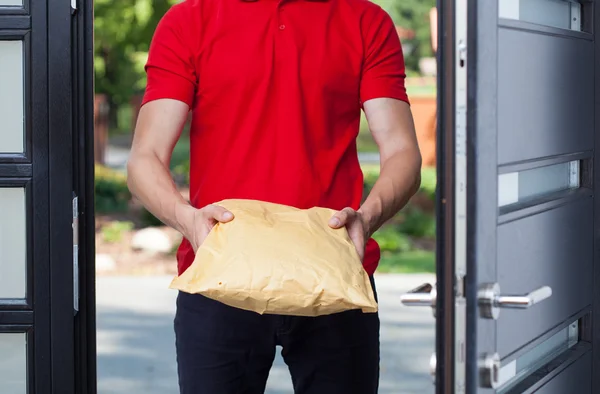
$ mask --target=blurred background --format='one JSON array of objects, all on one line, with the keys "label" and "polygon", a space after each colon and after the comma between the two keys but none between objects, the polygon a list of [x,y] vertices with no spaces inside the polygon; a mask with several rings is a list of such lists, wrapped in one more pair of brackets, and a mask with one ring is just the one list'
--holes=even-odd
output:
[{"label": "blurred background", "polygon": [[[166,227],[134,200],[127,189],[125,168],[145,83],[144,67],[150,41],[158,22],[175,0],[95,0],[95,78],[96,247],[98,331],[98,386],[100,394],[143,392],[153,394],[173,394],[178,393],[172,323],[176,292],[167,288],[176,272],[175,252],[181,238],[175,231]],[[374,235],[382,248],[382,258],[376,278],[380,295],[382,358],[381,394],[405,394],[433,393],[428,363],[434,348],[434,318],[428,308],[403,308],[398,300],[401,294],[426,281],[434,281],[435,261],[435,150],[436,92],[435,27],[436,23],[435,0],[373,0],[392,16],[403,45],[407,70],[407,87],[423,159],[421,189],[406,207]],[[379,158],[376,146],[363,119],[358,140],[359,154],[365,177],[365,196],[379,175]],[[173,154],[170,168],[182,195],[188,196],[189,146],[186,129]],[[269,379],[267,394],[293,393],[286,367],[278,356]]]}]

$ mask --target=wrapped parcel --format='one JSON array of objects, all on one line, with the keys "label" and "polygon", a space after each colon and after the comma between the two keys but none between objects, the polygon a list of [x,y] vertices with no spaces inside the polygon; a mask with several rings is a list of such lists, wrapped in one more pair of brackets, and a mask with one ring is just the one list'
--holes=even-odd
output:
[{"label": "wrapped parcel", "polygon": [[364,269],[354,245],[346,229],[332,229],[327,223],[335,211],[325,208],[298,209],[293,207],[253,200],[225,200],[216,204],[230,210],[236,216],[231,222],[217,224],[197,251],[193,264],[184,272],[172,281],[171,288],[194,294],[200,294],[230,306],[263,314],[275,314],[301,316],[318,316],[360,308],[364,313],[377,312],[377,305],[368,275]]}]

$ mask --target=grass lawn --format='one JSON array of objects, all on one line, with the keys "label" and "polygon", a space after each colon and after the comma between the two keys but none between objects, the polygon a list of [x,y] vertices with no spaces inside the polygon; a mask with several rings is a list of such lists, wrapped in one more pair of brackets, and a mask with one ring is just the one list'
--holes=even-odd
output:
[{"label": "grass lawn", "polygon": [[378,175],[380,171],[380,164],[376,163],[361,163],[361,167],[364,174],[368,174],[373,173]]},{"label": "grass lawn", "polygon": [[435,96],[437,92],[435,85],[413,85],[411,86],[407,86],[407,93],[409,97],[428,97]]},{"label": "grass lawn", "polygon": [[416,250],[406,252],[390,254],[383,253],[381,260],[377,269],[377,272],[382,273],[435,273],[435,252],[432,251]]}]

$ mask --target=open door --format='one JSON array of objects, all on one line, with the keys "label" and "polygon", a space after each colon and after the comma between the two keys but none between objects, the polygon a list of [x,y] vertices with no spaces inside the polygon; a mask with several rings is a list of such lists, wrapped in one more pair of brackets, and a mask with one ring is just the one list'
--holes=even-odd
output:
[{"label": "open door", "polygon": [[435,311],[437,326],[436,356],[431,358],[437,393],[509,393],[590,394],[600,392],[600,293],[599,204],[600,167],[594,155],[600,147],[600,43],[600,4],[595,1],[547,0],[438,0],[440,14],[438,144],[438,285],[422,287],[402,297],[406,305],[432,305]]},{"label": "open door", "polygon": [[93,176],[92,125],[93,78],[92,67],[92,2],[87,0],[0,0],[0,394],[95,393],[95,337],[93,284],[94,280]]}]

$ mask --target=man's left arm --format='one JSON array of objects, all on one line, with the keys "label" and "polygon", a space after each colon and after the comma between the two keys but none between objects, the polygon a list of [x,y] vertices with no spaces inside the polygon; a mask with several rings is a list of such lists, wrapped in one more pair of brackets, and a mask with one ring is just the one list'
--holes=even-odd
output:
[{"label": "man's left arm", "polygon": [[361,207],[356,211],[351,208],[346,208],[337,213],[331,220],[330,225],[335,228],[346,226],[350,236],[354,242],[361,258],[364,258],[364,249],[367,241],[375,231],[402,209],[419,188],[420,184],[421,157],[416,136],[413,119],[408,102],[390,98],[376,98],[365,102],[363,106],[372,135],[379,148],[381,169],[379,177],[374,186]]},{"label": "man's left arm", "polygon": [[369,237],[388,220],[404,207],[409,200],[417,191],[420,185],[421,157],[417,141],[412,114],[409,106],[406,102],[394,99],[383,98],[370,100],[364,104],[365,113],[374,139],[379,148],[381,163],[380,175],[371,192],[359,210],[365,223],[365,231]]},{"label": "man's left arm", "polygon": [[420,187],[421,156],[418,146],[413,120],[405,87],[405,66],[402,48],[399,37],[391,17],[379,6],[371,4],[361,20],[361,30],[365,44],[364,61],[360,84],[360,100],[368,121],[371,132],[379,148],[381,160],[381,169],[379,178],[363,204],[357,211],[349,207],[335,214],[330,221],[330,226],[337,228],[346,226],[361,258],[364,256],[366,242],[381,225],[396,214],[408,201]]}]

